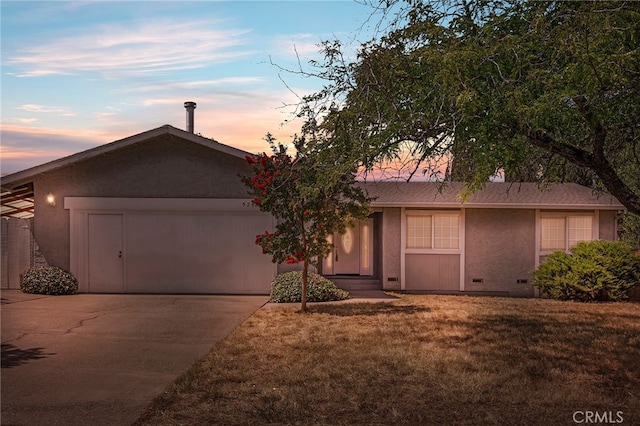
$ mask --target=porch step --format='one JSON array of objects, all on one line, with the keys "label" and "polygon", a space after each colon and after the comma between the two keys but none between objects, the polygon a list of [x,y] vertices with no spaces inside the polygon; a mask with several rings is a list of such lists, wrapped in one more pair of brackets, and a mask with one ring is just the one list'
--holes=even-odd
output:
[{"label": "porch step", "polygon": [[337,287],[346,290],[378,290],[382,289],[380,280],[376,278],[348,277],[340,276],[327,276],[325,277],[335,283]]}]

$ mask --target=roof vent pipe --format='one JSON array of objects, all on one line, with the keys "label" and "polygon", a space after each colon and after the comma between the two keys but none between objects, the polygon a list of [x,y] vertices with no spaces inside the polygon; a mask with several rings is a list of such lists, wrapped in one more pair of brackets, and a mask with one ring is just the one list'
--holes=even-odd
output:
[{"label": "roof vent pipe", "polygon": [[184,103],[184,108],[185,106],[187,112],[186,117],[186,131],[190,133],[194,133],[194,111],[196,107],[196,103],[191,101],[188,101]]}]

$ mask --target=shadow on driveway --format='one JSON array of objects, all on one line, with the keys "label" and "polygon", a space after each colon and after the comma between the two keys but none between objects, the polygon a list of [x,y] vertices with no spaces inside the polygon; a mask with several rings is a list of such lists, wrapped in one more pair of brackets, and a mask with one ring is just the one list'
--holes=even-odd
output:
[{"label": "shadow on driveway", "polygon": [[48,353],[44,352],[44,348],[39,348],[21,349],[11,344],[2,343],[1,348],[1,368],[11,368],[27,364],[29,361],[41,359],[56,354],[52,353]]}]

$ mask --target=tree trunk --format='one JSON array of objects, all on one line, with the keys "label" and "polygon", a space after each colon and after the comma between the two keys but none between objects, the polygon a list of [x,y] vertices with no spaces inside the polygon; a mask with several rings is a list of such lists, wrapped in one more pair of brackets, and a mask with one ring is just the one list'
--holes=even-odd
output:
[{"label": "tree trunk", "polygon": [[308,272],[309,262],[305,257],[304,261],[302,275],[302,280],[301,303],[301,308],[302,312],[306,312],[307,310],[306,304],[307,300],[307,290]]}]

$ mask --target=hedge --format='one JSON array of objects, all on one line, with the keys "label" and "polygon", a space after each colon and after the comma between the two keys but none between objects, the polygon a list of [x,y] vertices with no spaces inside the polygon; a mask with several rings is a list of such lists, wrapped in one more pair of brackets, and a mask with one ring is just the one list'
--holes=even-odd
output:
[{"label": "hedge", "polygon": [[[302,288],[302,271],[294,271],[278,275],[273,281],[271,285],[271,301],[278,303],[288,303],[301,302]],[[343,300],[349,298],[349,294],[347,291],[337,288],[333,282],[315,273],[308,272],[307,297],[307,302],[317,302]]]},{"label": "hedge", "polygon": [[640,259],[629,244],[619,241],[612,241],[597,240],[586,242],[581,242],[571,249],[571,255],[559,250],[548,256],[546,261],[533,271],[534,281],[533,285],[541,289],[544,296],[554,299],[563,300],[594,301],[618,301],[627,299],[630,291],[640,284]]}]

